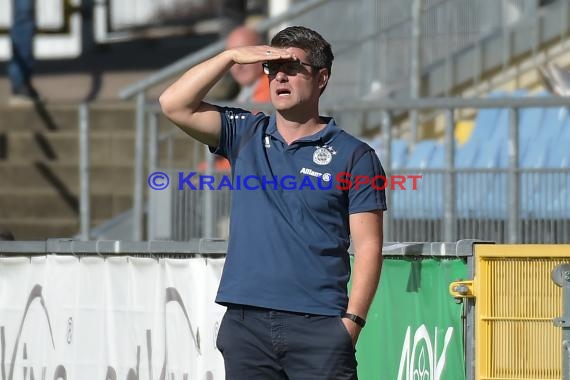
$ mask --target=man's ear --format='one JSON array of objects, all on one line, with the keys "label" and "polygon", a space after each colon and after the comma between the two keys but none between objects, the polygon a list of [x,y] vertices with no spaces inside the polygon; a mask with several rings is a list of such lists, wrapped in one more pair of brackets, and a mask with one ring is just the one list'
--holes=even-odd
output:
[{"label": "man's ear", "polygon": [[318,82],[319,88],[323,88],[327,85],[329,78],[329,74],[328,70],[325,69],[320,71],[318,77]]}]

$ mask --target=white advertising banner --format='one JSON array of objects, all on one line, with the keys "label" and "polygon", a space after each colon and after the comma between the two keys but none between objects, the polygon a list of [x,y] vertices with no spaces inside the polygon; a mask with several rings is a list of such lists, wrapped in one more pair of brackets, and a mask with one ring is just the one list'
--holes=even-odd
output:
[{"label": "white advertising banner", "polygon": [[211,380],[224,379],[223,359],[215,345],[218,328],[225,309],[214,302],[224,259],[162,259],[123,257],[82,257],[50,255],[38,257],[0,258],[0,380],[189,380]]}]

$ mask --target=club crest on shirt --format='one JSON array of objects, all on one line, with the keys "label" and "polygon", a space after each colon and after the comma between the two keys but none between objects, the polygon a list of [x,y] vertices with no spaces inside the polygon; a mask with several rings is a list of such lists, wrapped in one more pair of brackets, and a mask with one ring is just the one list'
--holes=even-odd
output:
[{"label": "club crest on shirt", "polygon": [[318,146],[316,150],[313,155],[313,162],[318,165],[326,165],[330,163],[332,160],[334,154],[335,156],[337,152],[335,151],[333,147],[326,145],[322,145],[324,146]]}]

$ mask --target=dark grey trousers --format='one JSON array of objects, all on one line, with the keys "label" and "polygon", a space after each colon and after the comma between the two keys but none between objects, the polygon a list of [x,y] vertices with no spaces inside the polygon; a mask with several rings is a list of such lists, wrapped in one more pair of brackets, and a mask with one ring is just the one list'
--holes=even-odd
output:
[{"label": "dark grey trousers", "polygon": [[236,305],[230,305],[222,320],[217,337],[217,346],[225,360],[226,380],[357,380],[355,351],[351,338],[340,317],[336,317],[288,312]]}]

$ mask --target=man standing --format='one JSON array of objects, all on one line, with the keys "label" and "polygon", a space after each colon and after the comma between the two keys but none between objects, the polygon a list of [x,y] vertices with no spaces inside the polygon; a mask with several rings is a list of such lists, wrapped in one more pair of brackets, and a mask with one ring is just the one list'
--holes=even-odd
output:
[{"label": "man standing", "polygon": [[[271,101],[269,90],[268,78],[264,75],[261,63],[258,62],[253,64],[249,64],[233,65],[230,69],[230,73],[234,79],[240,86],[241,90],[236,99],[237,102],[266,103]],[[246,26],[240,26],[232,31],[228,36],[226,42],[226,50],[245,46],[262,45],[262,37],[254,30]]]},{"label": "man standing", "polygon": [[[226,157],[231,161],[234,184],[247,177],[255,179],[233,191],[228,252],[216,301],[228,307],[219,330],[217,345],[224,357],[227,379],[356,379],[355,345],[377,287],[382,261],[382,214],[386,207],[384,191],[375,186],[346,186],[346,180],[385,175],[378,159],[370,147],[337,127],[333,119],[319,116],[319,99],[329,80],[333,58],[330,44],[314,30],[297,26],[284,29],[273,38],[270,46],[252,46],[230,49],[190,69],[160,96],[163,113],[189,135],[210,146],[211,151]],[[208,91],[234,64],[262,63],[269,80],[271,101],[276,111],[270,116],[234,108],[223,108],[202,102]],[[349,245],[351,240],[355,250],[351,295],[347,296],[347,285],[350,275]],[[341,174],[343,187],[333,183]]]},{"label": "man standing", "polygon": [[38,95],[34,89],[31,82],[34,64],[33,49],[33,41],[35,30],[35,0],[15,0],[12,2],[13,8],[13,20],[10,32],[12,47],[12,58],[7,67],[12,89],[12,95],[10,99],[10,104],[14,105],[27,104],[31,104],[33,100],[38,98]]}]

